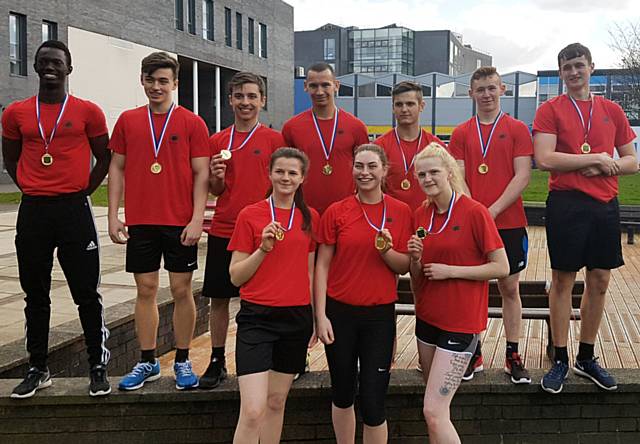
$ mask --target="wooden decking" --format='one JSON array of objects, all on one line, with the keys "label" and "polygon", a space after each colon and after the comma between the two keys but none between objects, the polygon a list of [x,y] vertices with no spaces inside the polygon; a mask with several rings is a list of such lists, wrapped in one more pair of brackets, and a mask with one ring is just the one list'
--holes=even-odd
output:
[{"label": "wooden decking", "polygon": [[[605,312],[596,344],[596,353],[606,368],[640,368],[640,245],[628,245],[623,241],[623,252],[626,265],[612,272]],[[525,320],[522,324],[520,351],[528,368],[546,368],[550,364],[546,356],[547,330],[543,320]],[[521,280],[551,280],[551,274],[547,253],[544,227],[529,227],[529,263],[527,268],[521,275]],[[414,368],[417,364],[417,353],[414,332],[415,317],[411,316],[398,316],[397,321],[397,348],[395,368]],[[485,366],[499,368],[504,365],[504,355],[505,343],[502,319],[490,319],[487,329],[482,335],[483,351]],[[195,339],[192,346],[191,356],[196,372],[201,373],[207,368],[210,353],[210,336],[206,334]],[[233,320],[238,307],[238,301],[233,301],[231,305],[232,316],[226,350],[228,371],[235,373],[235,361],[234,357],[236,328]],[[323,346],[319,343],[310,352],[312,370],[327,370]],[[571,360],[577,351],[577,342],[579,334],[579,321],[571,321],[569,351]],[[161,357],[163,372],[170,375],[173,352]],[[577,279],[584,279],[584,275],[580,272]]]}]

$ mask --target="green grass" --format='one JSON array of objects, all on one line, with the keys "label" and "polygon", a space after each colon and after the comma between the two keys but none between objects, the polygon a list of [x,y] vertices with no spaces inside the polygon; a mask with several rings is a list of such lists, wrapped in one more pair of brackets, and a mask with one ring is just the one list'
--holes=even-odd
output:
[{"label": "green grass", "polygon": [[[525,190],[523,194],[523,200],[527,202],[545,202],[548,192],[548,181],[549,173],[533,169],[531,179],[529,185]],[[623,176],[619,178],[619,198],[620,204],[631,205],[636,205],[640,204],[640,174],[636,174],[629,176]]]},{"label": "green grass", "polygon": [[[107,185],[102,185],[91,195],[93,205],[98,206],[105,207],[108,205],[107,194]],[[11,193],[0,193],[0,204],[19,204],[20,202],[22,193],[18,192],[13,192]]]}]

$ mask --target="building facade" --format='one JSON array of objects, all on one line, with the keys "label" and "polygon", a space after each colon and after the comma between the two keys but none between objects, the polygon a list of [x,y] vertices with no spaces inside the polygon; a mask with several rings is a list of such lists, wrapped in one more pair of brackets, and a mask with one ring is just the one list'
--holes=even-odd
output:
[{"label": "building facade", "polygon": [[[71,1],[61,0],[0,0],[0,33],[0,111],[13,101],[29,97],[37,92],[38,78],[32,67],[35,51],[42,41],[55,38],[65,42],[70,48],[74,70],[69,79],[69,91],[77,96],[95,101],[105,112],[110,130],[121,111],[147,103],[139,82],[140,59],[151,52],[162,49],[176,56],[181,64],[177,97],[178,103],[202,116],[212,133],[233,123],[233,116],[227,100],[226,83],[234,73],[243,70],[255,72],[264,78],[267,86],[267,106],[261,117],[262,123],[279,128],[293,113],[293,13],[293,8],[281,0],[140,0],[134,2],[123,0],[100,1],[96,0]],[[9,181],[8,175],[0,171],[0,183]]]},{"label": "building facade", "polygon": [[303,76],[306,68],[315,62],[324,61],[332,65],[338,75],[355,74],[400,74],[416,76],[432,72],[436,72],[454,76],[470,72],[481,66],[491,65],[493,59],[490,55],[464,44],[461,35],[448,30],[424,31],[416,31],[393,24],[384,27],[361,29],[354,27],[342,27],[332,24],[327,24],[315,30],[295,32],[295,63],[297,76]]}]

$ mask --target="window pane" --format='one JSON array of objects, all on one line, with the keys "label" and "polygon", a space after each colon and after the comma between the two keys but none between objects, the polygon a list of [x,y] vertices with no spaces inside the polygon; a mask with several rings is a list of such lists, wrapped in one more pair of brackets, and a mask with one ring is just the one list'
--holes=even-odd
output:
[{"label": "window pane", "polygon": [[243,47],[242,44],[243,37],[242,32],[242,14],[238,13],[236,13],[236,48],[242,50]]},{"label": "window pane", "polygon": [[332,39],[324,39],[324,60],[335,60],[336,56],[335,55],[335,39],[330,38]]},{"label": "window pane", "polygon": [[225,44],[228,46],[232,46],[232,34],[231,11],[229,8],[225,8]]},{"label": "window pane", "polygon": [[183,0],[175,0],[175,26],[177,30],[184,30],[183,15]]},{"label": "window pane", "polygon": [[264,24],[260,23],[260,30],[259,47],[260,57],[265,58],[267,58],[267,26]]},{"label": "window pane", "polygon": [[202,21],[203,29],[203,38],[209,40],[214,40],[213,27],[213,0],[203,0],[203,17]]},{"label": "window pane", "polygon": [[195,0],[188,0],[188,30],[190,34],[196,34],[196,19],[195,4]]},{"label": "window pane", "polygon": [[248,50],[250,54],[254,54],[255,52],[255,47],[254,43],[255,39],[254,30],[254,21],[251,17],[248,20]]}]

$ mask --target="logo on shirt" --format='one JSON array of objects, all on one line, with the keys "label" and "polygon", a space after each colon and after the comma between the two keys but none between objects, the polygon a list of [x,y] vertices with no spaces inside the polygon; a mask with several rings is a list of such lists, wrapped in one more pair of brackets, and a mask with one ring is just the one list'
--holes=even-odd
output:
[{"label": "logo on shirt", "polygon": [[452,230],[455,231],[459,231],[461,227],[457,225],[456,225],[452,227]]},{"label": "logo on shirt", "polygon": [[71,128],[73,125],[71,121],[66,121],[64,125],[65,128]]},{"label": "logo on shirt", "polygon": [[88,245],[87,244],[86,251],[90,251],[94,250],[98,248],[96,244],[92,239]]},{"label": "logo on shirt", "polygon": [[605,123],[609,123],[610,120],[608,116],[606,116],[603,118],[603,122]]},{"label": "logo on shirt", "polygon": [[393,222],[393,218],[389,217],[387,217],[386,220],[387,223],[391,223]]},{"label": "logo on shirt", "polygon": [[504,133],[501,133],[499,136],[499,139],[504,139],[508,136]]},{"label": "logo on shirt", "polygon": [[178,141],[179,140],[179,136],[175,134],[170,136],[170,141],[174,143]]},{"label": "logo on shirt", "polygon": [[340,134],[344,134],[344,130],[342,129],[337,129],[337,134],[342,135]]},{"label": "logo on shirt", "polygon": [[259,155],[261,154],[261,150],[259,149],[255,149],[253,152],[254,155]]}]

